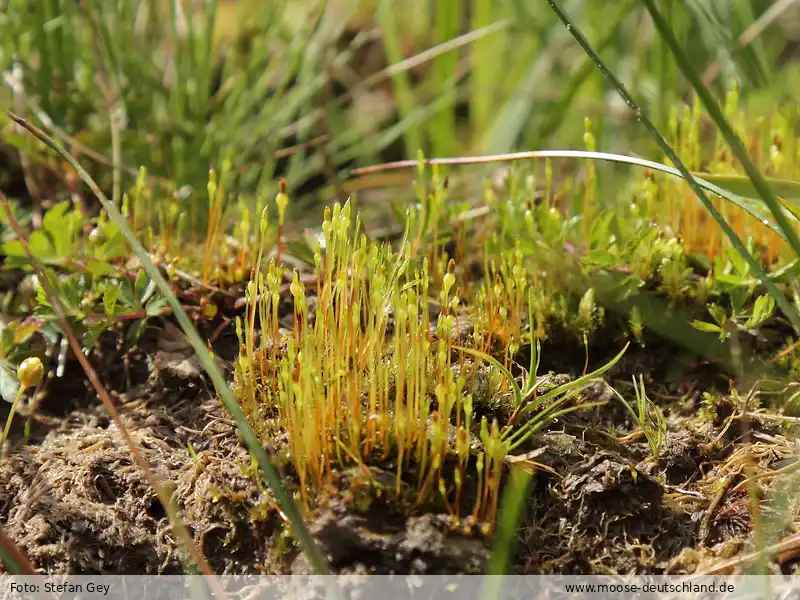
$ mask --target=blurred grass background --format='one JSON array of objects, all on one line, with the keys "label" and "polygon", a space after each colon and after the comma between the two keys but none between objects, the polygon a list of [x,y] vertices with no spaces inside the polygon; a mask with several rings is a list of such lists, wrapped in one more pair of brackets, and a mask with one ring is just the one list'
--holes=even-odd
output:
[{"label": "blurred grass background", "polygon": [[[280,0],[266,2],[255,0],[2,0],[0,16],[0,65],[5,75],[0,105],[43,124],[54,123],[69,146],[111,192],[131,183],[139,166],[192,202],[203,203],[209,167],[229,159],[237,176],[228,190],[245,198],[272,197],[281,174],[304,202],[292,203],[295,211],[348,193],[347,169],[383,161],[414,158],[418,150],[435,157],[549,148],[584,148],[584,118],[589,118],[597,150],[663,158],[544,2],[513,0]],[[705,79],[720,95],[738,81],[745,109],[763,115],[793,96],[800,73],[795,59],[800,38],[800,7],[794,0],[662,0],[662,10]],[[690,90],[639,1],[571,0],[564,5],[610,66],[634,92],[657,126],[666,130],[673,106],[692,100]],[[49,188],[70,189],[70,173],[4,120],[2,182],[16,196],[50,200]],[[600,168],[600,189],[626,174],[618,168]],[[359,186],[380,186],[398,181],[383,175]],[[473,170],[475,186],[486,171]],[[385,194],[361,194],[381,201]]]}]

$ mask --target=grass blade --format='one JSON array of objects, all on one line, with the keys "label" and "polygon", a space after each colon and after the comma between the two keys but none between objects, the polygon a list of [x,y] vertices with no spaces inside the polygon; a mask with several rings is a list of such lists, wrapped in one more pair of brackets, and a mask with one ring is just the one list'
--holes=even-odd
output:
[{"label": "grass blade", "polygon": [[[521,135],[530,118],[536,104],[535,91],[553,68],[556,56],[562,49],[563,43],[566,39],[558,29],[549,26],[530,64],[520,76],[511,94],[496,111],[496,115],[484,130],[474,132],[481,137],[474,145],[482,151],[493,153],[509,152],[518,144]],[[580,1],[579,7],[583,7],[584,3]]]},{"label": "grass blade", "polygon": [[[500,517],[494,539],[493,549],[487,569],[487,575],[493,576],[506,574],[516,539],[517,526],[521,520],[527,494],[533,478],[531,473],[519,468],[512,468],[503,495],[500,512]],[[501,582],[501,578],[489,577],[490,587],[494,588],[495,579]],[[480,596],[485,600],[489,600],[497,596],[487,593]],[[495,592],[500,590],[495,588]]]},{"label": "grass blade", "polygon": [[109,200],[87,172],[81,166],[61,145],[47,134],[13,113],[6,112],[11,118],[56,152],[72,166],[101,203],[109,216],[117,225],[134,252],[138,256],[147,275],[154,283],[167,301],[186,336],[226,407],[233,417],[245,443],[254,456],[279,506],[288,517],[298,541],[306,553],[311,564],[318,574],[327,574],[329,570],[325,560],[304,523],[297,505],[282,484],[280,476],[270,460],[255,433],[249,425],[242,410],[234,398],[222,374],[180,303],[173,293],[169,284],[154,265],[145,249],[138,240],[121,213]]},{"label": "grass blade", "polygon": [[[583,49],[626,103],[634,112],[636,117],[644,126],[676,167],[698,197],[705,208],[719,225],[734,247],[757,275],[766,289],[775,299],[777,303],[796,331],[800,331],[800,314],[768,276],[760,264],[749,252],[738,236],[709,199],[703,188],[648,118],[642,109],[618,78],[614,76],[571,19],[561,8],[557,0],[545,0]],[[757,169],[753,166],[757,180],[764,185],[756,185],[760,193],[764,187],[770,200],[765,199],[787,237],[792,236],[797,240],[796,232],[789,227],[785,214],[767,186],[761,179]],[[650,8],[652,0],[643,0]],[[800,254],[800,241],[798,241],[798,254]]]},{"label": "grass blade", "polygon": [[489,362],[493,366],[497,368],[508,380],[511,386],[514,397],[514,406],[519,407],[523,400],[523,394],[513,374],[501,363],[496,359],[488,354],[479,350],[457,345],[453,345],[454,349]]},{"label": "grass blade", "polygon": [[[733,54],[748,47],[771,24],[796,2],[796,0],[777,0],[768,8],[742,32],[729,52]],[[706,84],[710,86],[721,70],[722,66],[720,60],[716,60],[707,68],[703,75],[703,79]]]},{"label": "grass blade", "polygon": [[[497,83],[502,75],[495,67],[495,61],[507,44],[508,35],[498,39],[486,39],[476,42],[470,50],[469,54],[470,66],[469,88],[470,103],[470,126],[473,132],[483,132],[491,114],[493,105],[496,95]],[[491,25],[494,16],[493,7],[499,6],[491,0],[473,0],[470,26],[472,30],[478,30]]]},{"label": "grass blade", "polygon": [[537,398],[536,402],[524,409],[521,414],[527,413],[555,397],[582,386],[597,378],[609,370],[620,361],[630,346],[630,342],[627,342],[621,351],[612,359],[594,371],[578,378],[566,384],[559,386]]},{"label": "grass blade", "polygon": [[[752,198],[757,198],[757,193],[750,179],[746,176],[735,174],[696,173],[695,175],[715,184],[743,197]],[[791,201],[795,204],[800,205],[800,182],[787,179],[773,178],[765,178],[770,187],[776,192],[780,200]]]},{"label": "grass blade", "polygon": [[[396,8],[393,2],[386,0],[381,0],[377,10],[378,19],[383,37],[385,51],[390,63],[400,63],[404,58],[396,25],[398,21],[395,12]],[[407,118],[415,110],[415,100],[409,74],[405,72],[400,72],[392,74],[392,79],[398,107],[398,111],[402,119]],[[422,149],[422,134],[418,124],[411,124],[404,138],[407,156],[415,156],[417,151]]]},{"label": "grass blade", "polygon": [[[572,72],[571,77],[557,103],[548,108],[544,116],[544,123],[538,127],[537,138],[543,142],[553,135],[563,122],[578,93],[594,71],[594,66],[589,59],[584,59],[584,61],[577,69]],[[604,37],[598,45],[598,50],[602,51],[612,45],[618,35],[618,30],[625,19],[629,16],[632,9],[637,0],[630,0],[621,4]]]},{"label": "grass blade", "polygon": [[[435,41],[438,45],[456,37],[459,33],[461,16],[464,11],[460,0],[438,0],[436,4],[435,17]],[[449,153],[450,149],[457,146],[455,103],[455,98],[453,102],[433,119],[431,126],[431,146],[434,153]],[[437,57],[433,64],[433,71],[431,77],[431,83],[436,90],[444,89],[452,75],[458,68],[459,54],[452,52]]]}]

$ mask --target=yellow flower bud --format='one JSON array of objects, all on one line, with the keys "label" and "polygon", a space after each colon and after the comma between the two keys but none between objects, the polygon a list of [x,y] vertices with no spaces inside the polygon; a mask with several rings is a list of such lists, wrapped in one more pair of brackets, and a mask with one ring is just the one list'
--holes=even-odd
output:
[{"label": "yellow flower bud", "polygon": [[212,302],[208,302],[203,309],[204,315],[207,319],[212,320],[217,315],[218,309],[217,305]]},{"label": "yellow flower bud", "polygon": [[31,357],[24,360],[19,366],[17,372],[17,376],[22,388],[26,389],[37,386],[41,383],[44,373],[44,368],[40,359],[36,357]]}]

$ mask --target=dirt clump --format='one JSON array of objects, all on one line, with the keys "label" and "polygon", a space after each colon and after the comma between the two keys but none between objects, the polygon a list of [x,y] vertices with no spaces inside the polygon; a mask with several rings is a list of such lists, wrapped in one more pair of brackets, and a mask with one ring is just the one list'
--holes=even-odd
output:
[{"label": "dirt clump", "polygon": [[[100,405],[73,411],[37,445],[23,447],[0,462],[0,522],[9,535],[25,549],[36,566],[46,572],[136,574],[182,572],[181,557],[165,509],[135,463],[119,431]],[[160,381],[152,381],[148,394],[118,406],[121,418],[153,471],[164,482],[169,485],[184,520],[217,572],[255,572],[266,560],[278,520],[269,497],[253,484],[249,455],[238,440],[235,428],[224,414],[217,400],[206,394],[182,398],[179,390],[164,387]]]}]

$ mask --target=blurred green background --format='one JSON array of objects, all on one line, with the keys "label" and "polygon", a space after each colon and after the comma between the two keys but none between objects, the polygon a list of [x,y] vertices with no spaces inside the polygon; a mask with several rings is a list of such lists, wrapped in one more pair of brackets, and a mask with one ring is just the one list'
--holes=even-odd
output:
[{"label": "blurred green background", "polygon": [[[209,167],[229,159],[237,175],[231,190],[247,197],[274,195],[278,176],[285,176],[295,196],[304,198],[293,211],[360,188],[408,182],[408,176],[383,177],[347,184],[349,168],[416,156],[418,150],[435,157],[494,153],[547,148],[584,149],[584,118],[589,118],[598,150],[664,159],[543,0],[289,0],[2,0],[0,16],[0,63],[4,76],[0,105],[35,121],[60,127],[59,136],[108,187],[129,185],[142,164],[165,185],[182,189],[183,197],[204,201]],[[800,35],[800,4],[790,0],[663,0],[659,5],[699,69],[720,95],[737,81],[747,110],[764,115],[794,96],[800,76],[796,57]],[[634,92],[660,128],[666,128],[672,107],[691,100],[691,92],[642,5],[635,0],[569,0],[563,5],[614,71]],[[52,190],[69,190],[69,172],[3,118],[2,186],[16,196],[49,202]],[[600,175],[609,183],[621,169],[604,167]],[[385,191],[361,194],[380,203]],[[400,198],[410,190],[401,187],[388,193]],[[471,170],[476,182],[487,171]],[[115,181],[111,164],[122,166]]]}]

